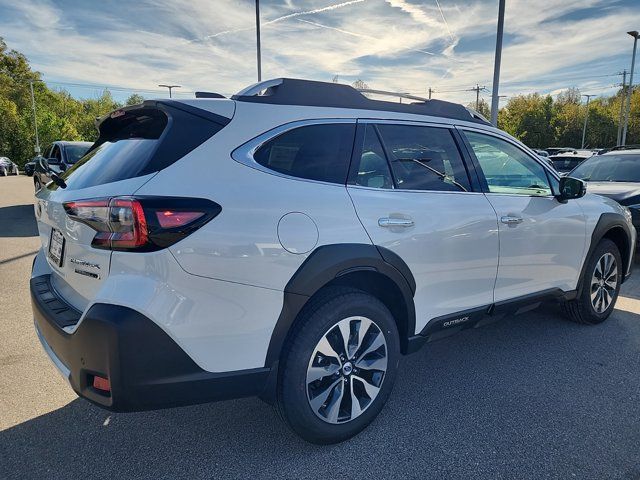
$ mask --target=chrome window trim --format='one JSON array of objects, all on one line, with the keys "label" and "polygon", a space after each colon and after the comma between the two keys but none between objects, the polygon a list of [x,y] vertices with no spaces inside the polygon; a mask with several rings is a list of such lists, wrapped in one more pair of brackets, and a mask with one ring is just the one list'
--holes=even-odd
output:
[{"label": "chrome window trim", "polygon": [[345,183],[336,183],[310,179],[285,174],[270,169],[255,161],[254,156],[255,152],[267,142],[287,132],[301,127],[326,124],[354,124],[358,123],[356,118],[320,118],[295,121],[283,124],[269,130],[251,139],[232,151],[231,155],[232,159],[241,164],[254,169],[268,174],[287,179],[324,185],[345,187]]},{"label": "chrome window trim", "polygon": [[484,192],[466,191],[459,191],[437,190],[424,190],[406,189],[388,188],[384,188],[370,187],[352,184],[348,184],[346,188],[353,189],[360,189],[372,191],[383,192],[414,193],[418,193],[425,194],[423,193],[440,194],[463,194],[467,195],[471,194],[476,195],[484,195]]},{"label": "chrome window trim", "polygon": [[358,118],[357,120],[358,124],[388,124],[395,125],[416,126],[429,127],[442,128],[455,129],[456,125],[453,123],[447,123],[445,118],[442,123],[438,122],[428,121],[406,120],[398,119],[399,120],[389,119],[363,118]]}]

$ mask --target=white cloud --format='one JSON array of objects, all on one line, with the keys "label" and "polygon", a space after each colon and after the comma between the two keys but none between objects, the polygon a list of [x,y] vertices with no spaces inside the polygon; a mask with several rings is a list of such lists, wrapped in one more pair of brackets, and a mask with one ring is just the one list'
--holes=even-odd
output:
[{"label": "white cloud", "polygon": [[[124,85],[137,89],[157,89],[157,84],[168,81],[182,84],[185,90],[203,89],[231,93],[255,81],[255,13],[253,0],[148,0],[130,4],[123,1],[118,9],[72,9],[44,0],[0,1],[0,31],[10,47],[24,52],[46,79],[97,84]],[[429,86],[445,91],[491,83],[497,4],[483,0],[436,0],[420,3],[404,0],[291,0],[262,4],[263,77],[294,76],[329,81],[337,73],[344,82],[363,78],[371,87],[425,94]],[[548,91],[568,87],[567,72],[576,71],[576,83],[595,90],[617,82],[618,78],[589,79],[590,75],[613,73],[624,67],[631,48],[624,32],[640,22],[640,9],[621,6],[604,10],[596,16],[558,19],[586,8],[610,6],[609,0],[547,0],[542,9],[539,1],[511,0],[507,3],[501,93],[510,94],[537,90]],[[467,102],[474,96],[471,92],[453,92],[436,96]]]}]

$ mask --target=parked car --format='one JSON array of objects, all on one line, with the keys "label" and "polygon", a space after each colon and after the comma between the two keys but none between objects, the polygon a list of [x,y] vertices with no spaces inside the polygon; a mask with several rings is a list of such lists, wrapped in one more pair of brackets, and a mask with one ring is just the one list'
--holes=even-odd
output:
[{"label": "parked car", "polygon": [[24,171],[27,176],[33,176],[35,171],[38,160],[43,157],[38,155],[24,165]]},{"label": "parked car", "polygon": [[575,150],[574,148],[566,147],[550,147],[546,149],[546,150],[550,157],[551,156],[556,155],[560,153],[571,152]]},{"label": "parked car", "polygon": [[586,193],[583,181],[557,175],[536,153],[462,106],[435,99],[402,104],[369,99],[348,85],[278,78],[253,85],[229,99],[157,100],[115,111],[99,120],[99,137],[94,148],[56,183],[38,191],[35,209],[42,246],[33,263],[31,291],[35,327],[44,349],[78,395],[112,411],[133,411],[255,395],[275,404],[292,430],[308,441],[322,444],[342,441],[360,432],[377,416],[390,394],[403,354],[411,353],[432,340],[534,307],[549,297],[562,302],[569,319],[586,324],[600,324],[612,313],[621,285],[629,275],[636,238],[628,209],[609,199]]},{"label": "parked car", "polygon": [[6,157],[0,157],[0,176],[15,175],[19,175],[19,166]]},{"label": "parked car", "polygon": [[574,150],[570,152],[565,152],[555,155],[549,157],[556,171],[563,175],[568,173],[576,167],[586,159],[594,155],[592,151],[586,150]]},{"label": "parked car", "polygon": [[[59,174],[68,170],[81,158],[82,158],[92,145],[92,142],[68,141],[57,141],[44,149],[43,155],[52,171]],[[38,168],[34,168],[34,186],[36,193],[51,180],[50,172]]]},{"label": "parked car", "polygon": [[589,192],[605,196],[610,198],[629,208],[635,229],[640,233],[640,148],[636,149],[619,149],[589,158],[573,170],[570,175],[585,181]]},{"label": "parked car", "polygon": [[533,149],[535,153],[542,157],[549,157],[549,153],[545,150],[539,149]]}]

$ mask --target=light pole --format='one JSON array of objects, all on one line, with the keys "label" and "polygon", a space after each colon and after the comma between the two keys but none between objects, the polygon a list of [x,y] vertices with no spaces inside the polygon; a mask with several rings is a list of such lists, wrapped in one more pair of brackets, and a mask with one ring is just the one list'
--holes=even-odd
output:
[{"label": "light pole", "polygon": [[499,95],[498,96],[499,86],[499,82],[501,62],[502,45],[505,8],[505,0],[499,0],[499,6],[496,45],[492,91],[491,118],[492,125],[497,126]]},{"label": "light pole", "polygon": [[256,14],[256,30],[257,52],[257,72],[258,82],[262,81],[261,80],[261,45],[260,22],[259,0],[255,0]]},{"label": "light pole", "polygon": [[37,125],[36,109],[34,93],[33,86],[33,81],[29,81],[32,106],[34,122],[35,137],[36,143],[35,152],[38,157],[41,153],[40,149],[38,132]]},{"label": "light pole", "polygon": [[588,120],[589,112],[589,108],[590,98],[596,95],[590,94],[584,94],[582,96],[587,98],[586,109],[585,119],[583,127],[582,139],[581,148],[584,149],[587,124]]},{"label": "light pole", "polygon": [[622,73],[623,79],[622,83],[620,112],[619,117],[619,121],[616,141],[616,145],[620,145],[621,139],[622,129],[624,121],[624,116],[626,97],[626,77],[627,73],[626,68]]},{"label": "light pole", "polygon": [[181,88],[181,86],[179,85],[170,85],[160,84],[157,86],[161,87],[168,88],[169,92],[169,97],[172,98],[172,89],[175,88]]},{"label": "light pole", "polygon": [[630,106],[631,98],[633,90],[633,77],[635,64],[635,60],[637,45],[638,38],[640,37],[640,33],[637,31],[629,31],[628,34],[634,37],[634,42],[630,75],[630,77],[627,95],[626,111],[622,135],[621,141],[621,145],[625,146],[626,142],[626,137],[628,126],[630,111]]}]

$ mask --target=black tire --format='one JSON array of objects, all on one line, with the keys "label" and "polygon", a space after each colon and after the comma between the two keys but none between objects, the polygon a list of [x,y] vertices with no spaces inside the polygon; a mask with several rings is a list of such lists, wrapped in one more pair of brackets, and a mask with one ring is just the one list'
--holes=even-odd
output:
[{"label": "black tire", "polygon": [[40,178],[35,178],[34,181],[34,187],[36,194],[42,187],[42,185],[40,180],[38,179]]},{"label": "black tire", "polygon": [[[396,323],[392,315],[385,305],[375,297],[357,289],[338,287],[332,287],[321,293],[303,309],[283,350],[280,367],[277,394],[277,407],[281,416],[293,431],[307,441],[317,444],[328,444],[341,442],[357,434],[372,422],[382,409],[392,390],[396,376],[400,354],[399,336]],[[372,321],[379,330],[374,327],[376,333],[383,333],[386,344],[387,369],[382,378],[379,391],[358,416],[343,423],[329,423],[318,416],[310,404],[307,389],[307,369],[318,344],[340,321],[355,316],[364,317]],[[343,376],[342,381],[349,383],[342,368],[332,375]],[[349,385],[356,385],[358,369],[354,368],[354,377]],[[351,387],[339,385],[342,392],[351,392]],[[347,406],[354,396],[344,396]],[[345,404],[341,401],[338,408],[342,412],[341,406]],[[353,387],[354,394],[358,387]]]},{"label": "black tire", "polygon": [[[620,253],[616,244],[612,241],[608,239],[603,239],[597,246],[589,259],[583,274],[581,291],[576,299],[565,302],[564,306],[566,314],[570,320],[582,324],[594,325],[604,322],[611,314],[614,308],[620,289],[624,265],[623,267]],[[602,257],[607,254],[611,254],[615,258],[617,274],[616,275],[616,286],[612,294],[612,300],[606,309],[599,313],[594,306],[591,299],[592,289],[592,279],[598,263]]]}]

